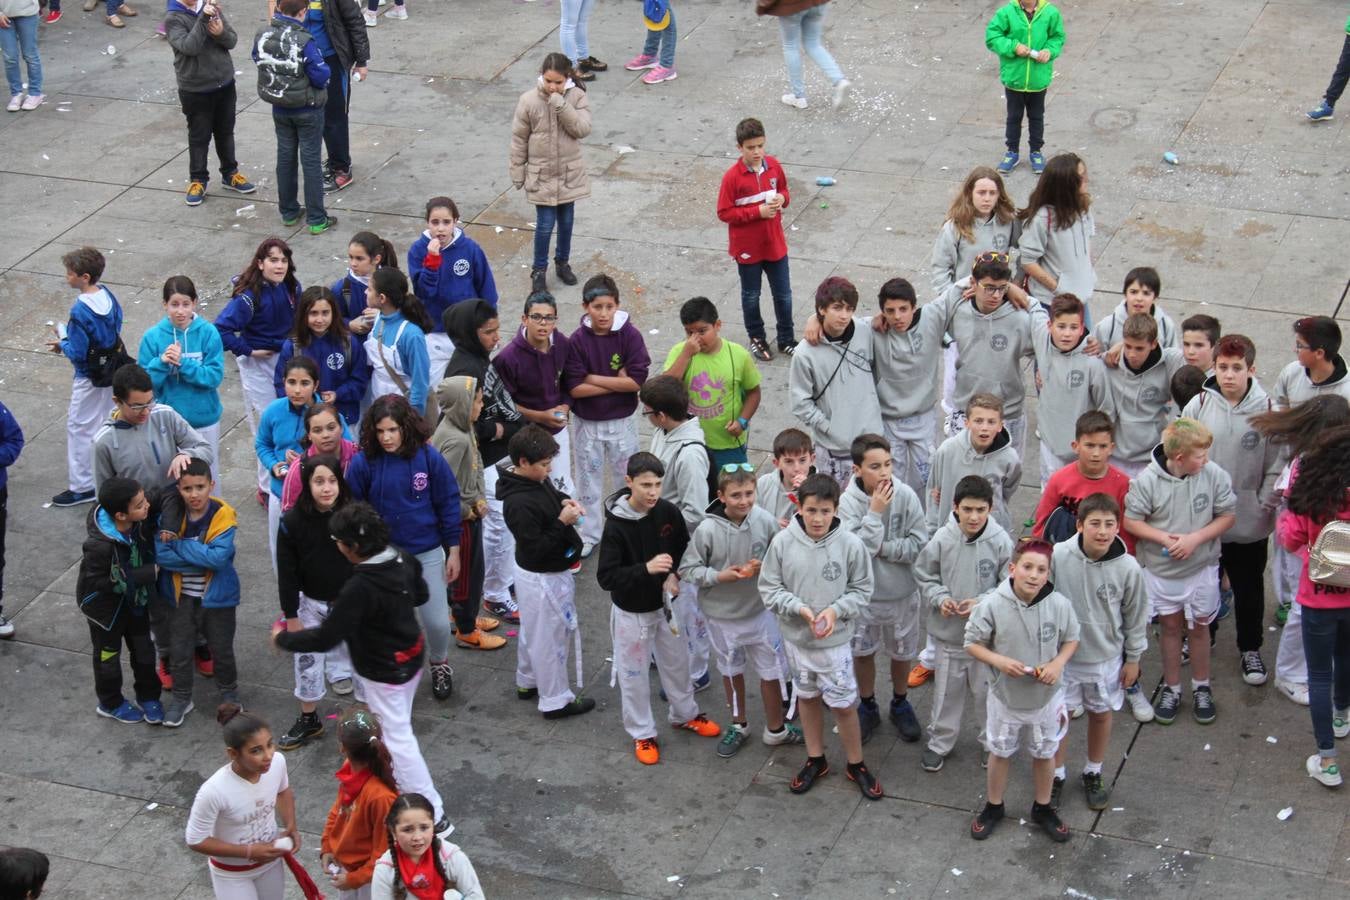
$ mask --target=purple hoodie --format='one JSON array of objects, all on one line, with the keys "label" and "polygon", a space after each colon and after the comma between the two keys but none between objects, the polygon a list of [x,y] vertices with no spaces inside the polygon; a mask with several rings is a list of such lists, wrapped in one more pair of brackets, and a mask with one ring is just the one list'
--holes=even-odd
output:
[{"label": "purple hoodie", "polygon": [[[532,410],[543,411],[568,401],[562,392],[559,381],[568,357],[569,339],[556,331],[550,337],[550,346],[547,352],[538,351],[528,342],[523,325],[512,341],[493,358],[492,364],[516,404]],[[565,420],[560,420],[546,427],[555,434],[565,426]]]},{"label": "purple hoodie", "polygon": [[[632,325],[626,311],[618,310],[611,332],[605,335],[597,335],[591,330],[589,316],[583,315],[580,326],[569,338],[570,348],[562,377],[562,390],[570,395],[571,389],[582,383],[587,375],[594,374],[613,377],[622,369],[640,386],[647,378],[651,361],[641,333]],[[571,399],[574,415],[593,421],[610,421],[629,417],[637,409],[637,393],[622,393]]]}]

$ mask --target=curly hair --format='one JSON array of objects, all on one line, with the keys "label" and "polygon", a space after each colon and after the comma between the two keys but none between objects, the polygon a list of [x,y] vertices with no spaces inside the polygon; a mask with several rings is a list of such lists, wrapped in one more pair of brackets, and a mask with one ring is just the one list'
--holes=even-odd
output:
[{"label": "curly hair", "polygon": [[993,210],[992,218],[1000,224],[1008,224],[1016,217],[1015,206],[1006,189],[1003,179],[995,169],[987,166],[978,166],[967,175],[959,191],[953,199],[946,216],[963,239],[969,242],[975,241],[973,227],[979,215],[972,198],[975,186],[978,181],[987,179],[995,185],[999,195]]},{"label": "curly hair", "polygon": [[413,409],[406,398],[397,394],[387,394],[375,399],[362,420],[359,438],[360,449],[367,459],[373,461],[380,458],[385,452],[378,441],[376,425],[385,418],[391,419],[400,427],[401,443],[396,455],[407,459],[412,458],[432,434],[420,412]]},{"label": "curly hair", "polygon": [[1296,479],[1288,496],[1288,506],[1294,513],[1307,516],[1317,522],[1324,522],[1333,518],[1350,503],[1347,493],[1350,489],[1350,431],[1350,425],[1342,425],[1320,435],[1311,450],[1301,458]]}]

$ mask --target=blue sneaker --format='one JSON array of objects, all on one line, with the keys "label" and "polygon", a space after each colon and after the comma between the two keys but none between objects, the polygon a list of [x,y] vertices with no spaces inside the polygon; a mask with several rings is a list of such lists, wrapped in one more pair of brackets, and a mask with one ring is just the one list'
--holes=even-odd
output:
[{"label": "blue sneaker", "polygon": [[922,729],[912,706],[907,699],[897,701],[894,697],[890,704],[889,717],[897,729],[901,740],[910,743],[917,742],[922,734]]},{"label": "blue sneaker", "polygon": [[1320,121],[1332,118],[1334,114],[1334,108],[1323,99],[1316,108],[1306,113],[1307,117],[1313,121]]},{"label": "blue sneaker", "polygon": [[996,170],[1001,174],[1008,174],[1017,166],[1020,160],[1020,156],[1017,152],[1009,150],[1004,155]]},{"label": "blue sneaker", "polygon": [[124,724],[137,724],[145,720],[141,709],[131,702],[124,699],[120,705],[114,709],[109,709],[100,704],[96,708],[97,714],[103,717],[110,718]]},{"label": "blue sneaker", "polygon": [[[711,675],[709,669],[700,677],[694,679],[692,683],[693,692],[697,693],[707,689],[711,684]],[[669,700],[664,688],[660,688],[658,692],[659,697],[664,703]],[[651,667],[655,668],[654,660]]]},{"label": "blue sneaker", "polygon": [[858,709],[861,743],[865,744],[872,736],[880,721],[880,714],[874,698],[871,702],[865,701],[860,702]]},{"label": "blue sneaker", "polygon": [[1040,151],[1033,151],[1030,155],[1030,163],[1032,174],[1040,174],[1044,171],[1045,165],[1045,159],[1043,155]]},{"label": "blue sneaker", "polygon": [[1221,621],[1229,617],[1231,613],[1234,598],[1234,594],[1231,588],[1226,589],[1221,587],[1219,608],[1214,621]]},{"label": "blue sneaker", "polygon": [[157,700],[152,701],[146,701],[141,704],[141,709],[145,723],[151,725],[161,725],[164,721],[164,709],[162,703]]}]

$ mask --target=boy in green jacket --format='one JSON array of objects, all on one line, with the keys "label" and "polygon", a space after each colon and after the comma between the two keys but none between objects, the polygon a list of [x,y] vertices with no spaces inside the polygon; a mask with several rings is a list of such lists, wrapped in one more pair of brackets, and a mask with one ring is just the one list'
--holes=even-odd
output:
[{"label": "boy in green jacket", "polygon": [[986,46],[1000,57],[1001,80],[1005,88],[1007,111],[1005,137],[1007,149],[997,169],[1002,174],[1010,173],[1018,164],[1023,114],[1028,118],[1031,168],[1034,174],[1040,174],[1046,165],[1041,149],[1043,144],[1045,95],[1053,75],[1052,61],[1061,54],[1066,35],[1058,9],[1045,0],[1010,0],[1006,5],[998,9],[986,29]]}]

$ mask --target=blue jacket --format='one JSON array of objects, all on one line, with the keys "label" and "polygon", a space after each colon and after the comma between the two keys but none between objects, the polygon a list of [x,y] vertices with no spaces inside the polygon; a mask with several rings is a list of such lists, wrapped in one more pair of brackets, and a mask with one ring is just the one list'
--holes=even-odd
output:
[{"label": "blue jacket", "polygon": [[[311,343],[298,354],[314,360],[319,370],[318,392],[332,391],[336,392],[336,403],[343,417],[349,422],[359,422],[361,401],[366,392],[371,372],[361,339],[357,337],[348,337],[348,347],[342,348],[330,337],[311,338]],[[297,354],[293,340],[288,338],[282,345],[277,360],[274,376],[274,385],[277,397],[284,397],[284,375],[286,363]]]},{"label": "blue jacket", "polygon": [[[139,348],[138,362],[151,376],[156,401],[174,409],[194,428],[198,429],[216,424],[221,420],[222,406],[218,391],[224,376],[224,351],[220,333],[204,317],[197,315],[185,330],[180,332],[166,316],[143,335]],[[176,341],[182,348],[181,363],[175,367],[165,363],[160,359],[166,349]]]},{"label": "blue jacket", "polygon": [[[258,458],[269,471],[271,494],[281,500],[283,480],[272,474],[271,469],[278,463],[284,462],[287,450],[293,450],[303,455],[301,439],[304,435],[303,417],[306,408],[293,406],[288,398],[282,397],[270,403],[261,416],[255,439],[255,451]],[[344,439],[352,440],[345,419],[341,422]]]},{"label": "blue jacket", "polygon": [[7,487],[8,467],[17,460],[24,446],[25,440],[21,429],[17,421],[6,407],[0,402],[0,490]]},{"label": "blue jacket", "polygon": [[[288,293],[285,283],[275,284],[264,282],[260,303],[249,290],[233,297],[215,320],[215,326],[220,333],[224,347],[237,356],[247,356],[255,350],[278,351],[293,329],[295,298]],[[295,297],[302,291],[297,283]]]},{"label": "blue jacket", "polygon": [[123,322],[122,310],[115,296],[106,286],[100,285],[98,291],[92,294],[81,294],[71,308],[66,338],[61,340],[59,345],[62,352],[73,364],[76,377],[88,377],[85,363],[90,347],[112,347],[118,339]]},{"label": "blue jacket", "polygon": [[[403,329],[402,337],[397,341],[397,347],[402,365],[407,374],[405,378],[409,392],[408,401],[415,410],[421,410],[425,407],[431,377],[429,359],[425,335],[421,328],[409,321],[407,328]],[[386,347],[394,346],[402,322],[407,321],[400,311],[392,314],[381,314],[370,334],[379,334],[381,344]]]},{"label": "blue jacket", "polygon": [[422,301],[438,332],[444,332],[443,315],[445,309],[465,299],[484,299],[495,308],[498,302],[498,295],[493,276],[485,253],[477,243],[457,228],[450,245],[441,250],[438,263],[428,267],[426,258],[430,235],[425,231],[410,247],[407,257],[410,277],[414,294]]},{"label": "blue jacket", "polygon": [[[240,582],[234,564],[237,518],[234,509],[220,499],[211,497],[206,515],[209,519],[203,540],[176,539],[168,541],[160,540],[157,532],[155,543],[156,561],[160,569],[158,584],[161,595],[177,606],[181,595],[182,573],[186,571],[206,571],[206,585],[202,599],[203,608],[224,608],[238,606],[240,599]],[[181,503],[175,506],[183,518],[176,522],[167,521],[162,517],[159,526],[161,530],[182,534],[186,524],[186,509]]]},{"label": "blue jacket", "polygon": [[362,316],[367,305],[366,300],[368,285],[353,277],[350,272],[334,282],[330,289],[338,300],[344,320],[349,323],[353,320]]},{"label": "blue jacket", "polygon": [[439,546],[445,548],[459,545],[461,532],[459,488],[452,470],[443,457],[424,443],[410,459],[380,451],[375,459],[369,459],[363,451],[353,457],[346,472],[346,479],[355,499],[368,501],[382,516],[389,527],[391,543],[409,553],[419,554]]}]

